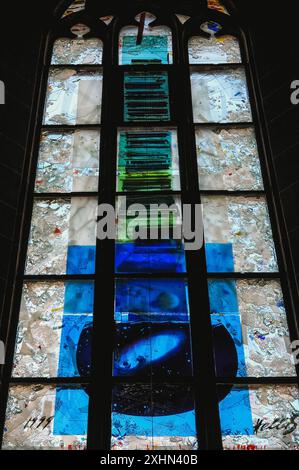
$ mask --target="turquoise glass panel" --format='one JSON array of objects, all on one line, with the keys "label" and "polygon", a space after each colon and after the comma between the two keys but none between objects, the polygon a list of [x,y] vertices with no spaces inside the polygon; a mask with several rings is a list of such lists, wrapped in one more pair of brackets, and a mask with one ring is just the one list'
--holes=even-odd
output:
[{"label": "turquoise glass panel", "polygon": [[170,104],[169,97],[168,74],[162,71],[160,72],[125,72],[124,77],[124,122],[161,121],[170,121]]}]

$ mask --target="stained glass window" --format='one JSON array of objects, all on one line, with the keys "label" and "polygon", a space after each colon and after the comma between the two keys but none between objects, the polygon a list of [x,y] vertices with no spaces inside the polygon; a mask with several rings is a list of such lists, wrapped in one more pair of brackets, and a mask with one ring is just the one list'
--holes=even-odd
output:
[{"label": "stained glass window", "polygon": [[[101,66],[103,51],[103,39],[86,37],[90,29],[87,24],[77,23],[70,27],[70,37],[55,39],[49,70],[43,119],[41,125],[27,252],[22,287],[12,373],[14,383],[10,384],[6,414],[3,448],[20,450],[39,449],[84,450],[87,446],[88,410],[89,402],[89,384],[91,371],[92,337],[94,311],[96,252],[96,217],[98,200],[103,70]],[[67,17],[85,8],[85,2],[75,2],[66,13],[63,21],[68,22]]]},{"label": "stained glass window", "polygon": [[[198,198],[203,205],[204,244],[208,283],[209,302],[216,381],[218,385],[218,400],[223,448],[231,450],[255,450],[296,449],[299,441],[296,421],[298,416],[298,387],[291,383],[296,374],[294,360],[290,347],[291,339],[285,297],[280,278],[279,264],[268,202],[267,186],[262,168],[261,147],[258,143],[247,78],[246,52],[242,51],[238,29],[232,36],[232,29],[225,27],[226,21],[216,23],[211,15],[211,20],[197,26],[197,35],[194,34],[194,25],[187,44],[190,69],[190,79],[192,96],[193,126],[197,160],[199,193]],[[208,7],[222,13],[228,13],[220,2],[208,1]],[[286,385],[277,385],[277,378],[285,379]],[[261,385],[254,384],[258,378]],[[242,385],[238,385],[238,380],[242,380]],[[222,385],[228,383],[236,385]]]},{"label": "stained glass window", "polygon": [[[120,30],[119,64],[127,66],[124,72],[124,121],[133,126],[118,129],[117,146],[117,186],[118,196],[116,200],[117,236],[115,250],[115,270],[117,274],[141,274],[147,277],[121,277],[116,279],[115,290],[115,339],[113,359],[113,375],[124,380],[123,386],[114,387],[112,409],[112,449],[196,449],[198,443],[195,428],[194,403],[191,389],[172,385],[171,380],[193,376],[191,337],[187,279],[179,277],[169,278],[166,274],[179,275],[187,272],[184,240],[182,234],[182,213],[178,131],[176,127],[166,127],[163,123],[172,120],[169,70],[167,66],[173,63],[172,50],[172,35],[169,28],[153,22],[153,16],[147,13],[136,16],[139,27],[125,27]],[[125,377],[145,381],[143,385],[132,387],[125,385]],[[145,382],[164,379],[166,383],[160,387]],[[154,70],[155,65],[163,66],[162,70]],[[130,214],[126,212],[128,207],[132,208]],[[149,122],[156,123],[150,128]],[[133,68],[139,64],[138,71]],[[151,65],[151,71],[146,70]]]},{"label": "stained glass window", "polygon": [[[237,450],[294,449],[299,447],[298,420],[299,410],[295,363],[290,345],[294,338],[291,294],[282,276],[286,271],[278,236],[266,151],[254,115],[252,85],[248,80],[248,55],[233,17],[219,0],[207,1],[208,9],[172,13],[154,4],[154,12],[109,12],[82,0],[72,2],[54,29],[47,59],[47,83],[43,92],[43,112],[35,130],[39,142],[32,142],[33,149],[27,208],[22,235],[24,258],[20,256],[8,333],[16,340],[3,384],[7,400],[3,444],[3,449],[28,450],[163,450],[232,449]],[[101,219],[98,205],[104,203],[115,233],[104,240],[97,236]],[[202,246],[191,248],[187,234],[193,223],[204,237]],[[188,224],[186,208],[203,204],[200,229],[192,216]]]}]

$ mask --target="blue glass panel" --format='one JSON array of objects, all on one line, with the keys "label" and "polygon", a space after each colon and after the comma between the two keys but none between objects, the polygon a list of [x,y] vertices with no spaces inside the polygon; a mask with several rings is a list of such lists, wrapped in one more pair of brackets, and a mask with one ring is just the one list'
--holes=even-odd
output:
[{"label": "blue glass panel", "polygon": [[154,376],[167,378],[172,377],[188,376],[192,374],[191,359],[190,334],[189,325],[169,324],[146,324],[129,325],[128,324],[118,325],[116,331],[116,344],[114,354],[114,376],[138,376],[149,377]]},{"label": "blue glass panel", "polygon": [[143,279],[118,279],[116,282],[116,293],[115,320],[122,323],[129,322],[189,322],[189,312],[187,296],[187,284],[185,280],[181,279],[153,279],[149,280]]},{"label": "blue glass panel", "polygon": [[84,314],[93,313],[94,293],[94,286],[93,282],[87,281],[76,281],[72,282],[65,282],[65,296],[64,311],[65,313],[78,314],[80,313]]},{"label": "blue glass panel", "polygon": [[59,359],[58,376],[61,377],[85,376],[90,374],[91,362],[91,345],[92,323],[92,317],[89,315],[74,315],[68,314],[63,316],[63,327],[61,337]]},{"label": "blue glass panel", "polygon": [[125,437],[129,437],[131,432],[133,436],[139,434],[151,438],[153,433],[154,428],[155,436],[160,437],[186,437],[195,435],[195,415],[194,411],[189,411],[191,412],[182,413],[169,416],[152,417],[152,418],[141,416],[133,416],[129,417],[123,414],[113,414],[113,428],[112,430],[113,436],[123,439]]},{"label": "blue glass panel", "polygon": [[116,242],[116,272],[121,273],[140,273],[151,272],[155,273],[172,272],[181,273],[186,272],[186,268],[184,248],[183,242],[175,240],[166,240],[168,241],[159,240],[155,241],[145,240],[146,241],[138,240],[137,241],[127,242]]},{"label": "blue glass panel", "polygon": [[56,393],[55,412],[53,434],[56,435],[86,435],[87,431],[88,403],[88,396],[84,390],[80,388],[68,388],[62,387],[57,389]]},{"label": "blue glass panel", "polygon": [[60,377],[87,376],[90,372],[91,364],[91,347],[92,325],[92,318],[94,303],[94,283],[90,281],[65,282],[65,290],[64,309],[62,321],[63,327],[61,332],[59,358],[58,375]]},{"label": "blue glass panel", "polygon": [[112,448],[130,450],[155,450],[159,449],[188,450],[197,448],[193,392],[190,387],[183,385],[167,385],[159,386],[134,384],[136,385],[123,385],[114,387],[112,405]]},{"label": "blue glass panel", "polygon": [[[214,349],[215,353],[217,376],[234,377],[236,376],[241,377],[247,376],[247,372],[245,362],[245,355],[243,342],[241,320],[238,315],[219,315],[213,314],[211,318],[214,331]],[[222,327],[221,331],[218,327]]]},{"label": "blue glass panel", "polygon": [[239,314],[239,309],[237,296],[236,281],[234,280],[209,280],[209,289],[210,311],[213,315],[215,313],[222,314]]},{"label": "blue glass panel", "polygon": [[[242,436],[243,435],[253,435],[254,433],[253,424],[248,387],[234,387],[219,404],[222,434],[223,436],[230,435]],[[223,394],[220,388],[219,388],[220,393]]]},{"label": "blue glass panel", "polygon": [[214,349],[217,375],[226,377],[243,376],[247,376],[245,361],[245,355],[243,343],[241,319],[239,309],[236,282],[235,280],[217,280],[208,280],[209,296],[210,303],[211,321],[213,326],[214,340]]},{"label": "blue glass panel", "polygon": [[80,246],[74,245],[68,247],[67,260],[67,274],[94,274],[95,270],[95,260],[96,246]]},{"label": "blue glass panel", "polygon": [[124,119],[126,122],[151,121],[170,121],[170,106],[169,97],[168,76],[167,72],[126,72],[124,76]]},{"label": "blue glass panel", "polygon": [[234,268],[233,247],[231,243],[224,244],[216,243],[206,243],[205,247],[206,251],[207,268],[208,272],[234,272]]}]

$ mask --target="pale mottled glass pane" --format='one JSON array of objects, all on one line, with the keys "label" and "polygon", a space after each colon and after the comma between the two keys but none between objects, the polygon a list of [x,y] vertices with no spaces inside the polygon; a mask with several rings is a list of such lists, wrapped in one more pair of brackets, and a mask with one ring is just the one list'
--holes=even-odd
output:
[{"label": "pale mottled glass pane", "polygon": [[90,371],[91,338],[94,288],[92,281],[68,281],[66,282],[29,282],[24,284],[23,290],[14,361],[13,377],[71,377],[88,375]]},{"label": "pale mottled glass pane", "polygon": [[213,71],[197,71],[191,68],[191,81],[194,122],[198,123],[205,122],[225,123],[234,122],[251,122],[252,118],[245,73],[243,68],[235,70],[226,70],[216,69]]},{"label": "pale mottled glass pane", "polygon": [[299,445],[299,429],[297,424],[299,413],[299,394],[297,385],[252,385],[248,386],[234,386],[231,391],[229,387],[219,387],[219,391],[222,396],[226,394],[225,398],[220,403],[220,414],[223,444],[225,450],[297,450]]},{"label": "pale mottled glass pane", "polygon": [[295,376],[296,374],[291,354],[287,351],[290,341],[283,296],[280,283],[279,281],[275,280],[268,281],[264,280],[237,280],[237,287],[240,313],[242,320],[242,327],[244,338],[244,343],[247,371],[247,376]]},{"label": "pale mottled glass pane", "polygon": [[251,128],[217,128],[211,129],[197,128],[195,132],[196,138],[197,157],[200,189],[205,190],[263,190],[263,184],[259,158],[254,130]]},{"label": "pale mottled glass pane", "polygon": [[89,274],[94,272],[94,264],[96,233],[96,216],[97,198],[63,198],[65,199],[45,200],[36,200],[33,207],[31,230],[28,247],[26,269],[26,274]]},{"label": "pale mottled glass pane", "polygon": [[144,129],[136,128],[119,129],[118,136],[118,155],[117,178],[117,191],[147,191],[180,190],[179,163],[177,133],[175,129],[161,128],[148,128]]},{"label": "pale mottled glass pane", "polygon": [[99,124],[101,119],[102,83],[102,72],[100,70],[76,70],[67,68],[62,70],[52,69],[49,74],[49,78],[44,119],[44,124],[70,125],[81,124]]},{"label": "pale mottled glass pane", "polygon": [[[140,44],[136,44],[136,41],[138,33],[138,26],[127,26],[121,29],[119,39],[119,65],[162,64],[172,64],[172,33],[170,28],[166,26],[159,26],[151,27],[151,23],[157,18],[150,13],[146,13],[142,40]],[[135,17],[138,22],[140,21],[140,13]]]},{"label": "pale mottled glass pane", "polygon": [[213,35],[209,38],[198,36],[191,37],[188,44],[189,58],[189,64],[214,64],[237,63],[242,63],[240,48],[238,39],[232,36],[223,36],[217,37]]},{"label": "pale mottled glass pane", "polygon": [[246,197],[202,196],[204,226],[208,269],[209,272],[277,272],[277,266],[275,250],[269,216],[266,202],[264,197]]},{"label": "pale mottled glass pane", "polygon": [[259,377],[292,376],[296,375],[293,358],[289,351],[290,340],[282,291],[279,280],[232,280],[217,279],[209,281],[209,292],[211,316],[214,334],[214,347],[217,376]]},{"label": "pale mottled glass pane", "polygon": [[82,386],[23,385],[13,385],[10,387],[6,415],[3,449],[16,450],[85,450],[87,437],[88,395]]},{"label": "pale mottled glass pane", "polygon": [[52,62],[53,65],[64,65],[68,64],[72,65],[83,64],[102,64],[103,44],[101,40],[96,38],[86,39],[80,39],[62,38],[55,41],[53,49]]},{"label": "pale mottled glass pane", "polygon": [[39,154],[35,187],[35,191],[39,193],[46,192],[70,192],[97,191],[98,187],[99,163],[100,132],[90,130],[86,131],[80,130],[68,132],[52,132],[46,131],[42,132]]},{"label": "pale mottled glass pane", "polygon": [[65,273],[66,269],[66,265],[68,238],[68,233],[71,207],[71,203],[70,199],[64,199],[62,200],[39,200],[35,201],[33,208],[30,237],[28,247],[26,269],[26,274],[54,274]]}]

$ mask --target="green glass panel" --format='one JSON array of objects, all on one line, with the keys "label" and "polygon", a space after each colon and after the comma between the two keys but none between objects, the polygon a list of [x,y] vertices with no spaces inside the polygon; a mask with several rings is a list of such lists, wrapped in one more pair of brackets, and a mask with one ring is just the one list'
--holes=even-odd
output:
[{"label": "green glass panel", "polygon": [[169,129],[145,129],[143,130],[133,129],[119,131],[118,140],[118,191],[151,191],[180,190],[177,139],[176,131]]}]

